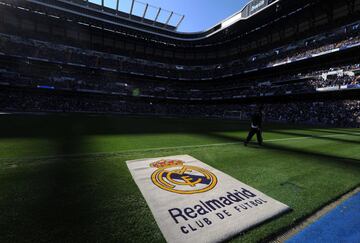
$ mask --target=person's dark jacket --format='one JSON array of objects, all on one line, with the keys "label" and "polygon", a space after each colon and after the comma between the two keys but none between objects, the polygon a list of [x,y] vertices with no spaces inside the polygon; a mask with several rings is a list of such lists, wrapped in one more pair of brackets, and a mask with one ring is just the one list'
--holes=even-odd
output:
[{"label": "person's dark jacket", "polygon": [[257,128],[261,129],[262,127],[262,115],[259,111],[258,113],[253,114],[251,120],[252,129],[253,128]]}]

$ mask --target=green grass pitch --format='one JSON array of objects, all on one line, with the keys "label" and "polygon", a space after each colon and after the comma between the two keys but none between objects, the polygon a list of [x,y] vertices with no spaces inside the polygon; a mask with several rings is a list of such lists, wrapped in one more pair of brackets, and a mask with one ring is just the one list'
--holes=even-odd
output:
[{"label": "green grass pitch", "polygon": [[248,124],[236,121],[205,120],[195,119],[171,119],[68,116],[7,116],[3,115],[0,120],[0,242],[164,242],[163,237],[155,222],[147,205],[134,182],[125,164],[126,160],[184,154],[188,154],[224,172],[290,206],[293,210],[289,213],[265,223],[234,238],[233,242],[251,242],[264,240],[275,233],[287,228],[348,191],[360,185],[360,129],[339,129],[312,127],[298,127],[275,124],[265,124],[264,138],[265,142],[263,148],[254,144],[244,147],[242,142],[247,133]]}]

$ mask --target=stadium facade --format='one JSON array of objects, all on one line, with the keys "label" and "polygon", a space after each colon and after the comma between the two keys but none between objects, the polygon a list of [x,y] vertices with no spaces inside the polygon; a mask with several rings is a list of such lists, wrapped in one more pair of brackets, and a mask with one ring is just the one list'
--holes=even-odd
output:
[{"label": "stadium facade", "polygon": [[360,0],[296,0],[253,0],[237,13],[207,30],[194,33],[181,33],[176,30],[181,21],[173,25],[121,12],[115,9],[81,0],[0,0],[0,110],[6,112],[74,112],[130,114],[142,115],[247,118],[252,107],[258,104],[265,105],[267,119],[286,122],[336,125],[341,126],[360,126],[360,81],[358,77],[360,70]]}]

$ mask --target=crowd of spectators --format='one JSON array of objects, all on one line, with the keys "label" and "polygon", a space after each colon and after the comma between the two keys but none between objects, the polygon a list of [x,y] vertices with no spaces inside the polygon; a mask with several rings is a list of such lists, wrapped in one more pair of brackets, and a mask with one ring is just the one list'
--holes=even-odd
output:
[{"label": "crowd of spectators", "polygon": [[360,41],[360,37],[358,36],[350,36],[346,39],[338,42],[329,44],[322,44],[322,45],[318,43],[314,39],[311,43],[314,45],[316,45],[320,47],[308,48],[311,46],[308,41],[303,48],[299,48],[291,55],[287,55],[286,57],[280,58],[271,62],[270,62],[268,66],[276,65],[280,63],[294,61],[301,59],[306,58],[312,57],[314,55],[327,52],[333,50],[338,49],[355,44],[359,43]]},{"label": "crowd of spectators", "polygon": [[0,65],[0,84],[6,84],[12,86],[24,86],[62,90],[80,91],[92,93],[115,94],[123,96],[134,96],[179,99],[185,100],[198,99],[204,100],[242,98],[247,97],[290,95],[294,94],[311,93],[317,92],[317,88],[348,85],[360,85],[360,79],[356,77],[354,70],[357,71],[359,67],[358,64],[307,73],[302,73],[294,75],[279,77],[263,80],[239,81],[219,82],[215,84],[211,82],[185,83],[181,81],[175,82],[159,82],[147,80],[121,79],[116,75],[102,71],[84,68],[69,69],[60,65],[52,66],[47,69],[43,64],[41,69],[30,64],[24,64],[17,67],[20,68]]},{"label": "crowd of spectators", "polygon": [[[53,112],[70,113],[74,112],[79,113],[111,113],[115,114],[134,115],[167,116],[182,117],[200,117],[248,119],[255,107],[251,105],[230,105],[222,104],[215,105],[197,104],[192,105],[186,104],[156,103],[140,101],[133,101],[106,96],[80,95],[78,94],[74,95],[55,93],[51,95],[47,93],[37,93],[17,91],[4,91],[0,93],[0,110],[3,112]],[[352,127],[360,127],[360,100],[347,100],[345,101],[307,102],[277,103],[264,105],[265,120],[275,122],[282,122],[298,124],[317,124],[333,126]],[[237,117],[229,116],[227,111],[235,111],[242,115]]]},{"label": "crowd of spectators", "polygon": [[145,74],[145,75],[178,79],[201,79],[221,77],[225,75],[232,75],[256,68],[268,67],[300,59],[339,48],[353,45],[360,42],[359,29],[359,22],[349,26],[345,26],[332,32],[316,36],[285,46],[281,47],[259,54],[243,57],[242,59],[234,60],[229,63],[198,66],[190,66],[156,62],[151,60],[147,60],[90,50],[69,46],[57,44],[0,33],[0,52],[7,55],[21,56],[39,59],[45,61],[58,63],[79,65],[94,68],[121,72]]},{"label": "crowd of spectators", "polygon": [[[294,61],[338,49],[354,45],[360,43],[359,22],[337,29],[332,32],[316,36],[259,54],[244,57],[229,63],[198,66],[188,66],[162,63],[118,55],[14,36],[0,33],[0,88],[4,89],[0,94],[0,111],[17,112],[72,112],[156,115],[161,116],[195,116],[224,118],[229,110],[241,114],[242,119],[249,118],[250,105],[188,105],[175,104],[167,101],[181,100],[188,102],[194,100],[216,100],[266,96],[289,95],[317,92],[329,88],[341,89],[348,88],[360,88],[359,64],[335,67],[329,69],[259,80],[237,80],[213,83],[212,78],[243,72],[250,69],[266,67]],[[279,122],[298,123],[325,124],[335,126],[359,126],[360,122],[359,115],[360,101],[333,101],[329,102],[301,102],[282,104],[265,104],[266,119]],[[148,79],[148,76],[162,77],[175,80],[164,82],[157,78]],[[31,92],[28,88],[51,89],[52,91]],[[139,74],[142,78],[122,78],[128,77],[127,73]],[[183,82],[183,79],[202,79],[201,82]],[[148,101],[153,98],[164,100],[162,104]],[[16,58],[17,65],[12,64]],[[12,61],[6,62],[9,56]]]},{"label": "crowd of spectators", "polygon": [[298,124],[309,124],[316,125],[320,124],[333,126],[350,127],[360,127],[360,100],[354,100],[350,101],[337,101],[315,102],[304,102],[281,104],[265,105],[265,113],[268,120],[275,121]]}]

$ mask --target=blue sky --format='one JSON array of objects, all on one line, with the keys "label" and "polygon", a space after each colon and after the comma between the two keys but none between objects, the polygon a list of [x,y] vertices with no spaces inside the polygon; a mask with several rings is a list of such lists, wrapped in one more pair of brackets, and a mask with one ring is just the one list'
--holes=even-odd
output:
[{"label": "blue sky", "polygon": [[[139,15],[145,10],[145,3],[168,10],[176,12],[180,14],[184,14],[185,18],[178,30],[184,32],[192,32],[204,30],[211,27],[241,9],[250,0],[142,0],[136,2],[134,9],[134,14]],[[120,0],[120,11],[129,12],[131,4],[131,0]],[[156,8],[151,7],[148,8],[147,17],[154,18],[157,12]],[[159,17],[159,22],[165,22],[170,13],[164,11]],[[105,0],[105,5],[109,7],[115,8],[116,0]],[[181,17],[175,15],[172,19],[171,24],[175,24]],[[101,3],[101,0],[89,0],[90,2]]]}]

